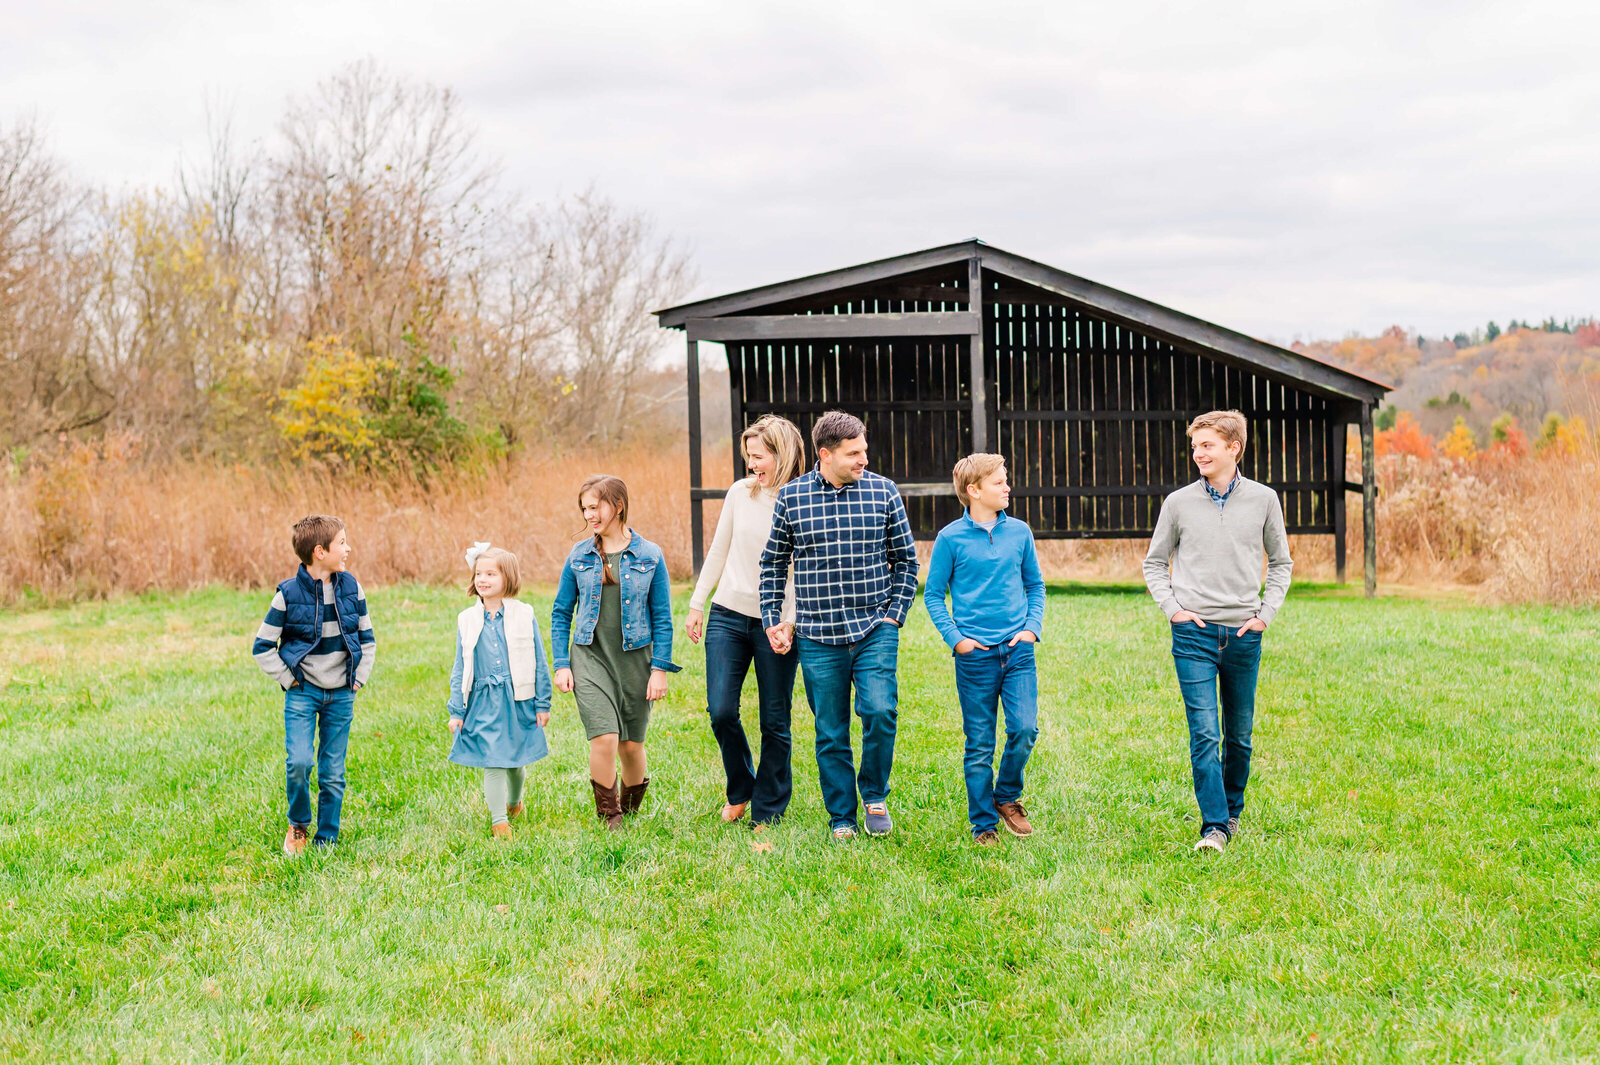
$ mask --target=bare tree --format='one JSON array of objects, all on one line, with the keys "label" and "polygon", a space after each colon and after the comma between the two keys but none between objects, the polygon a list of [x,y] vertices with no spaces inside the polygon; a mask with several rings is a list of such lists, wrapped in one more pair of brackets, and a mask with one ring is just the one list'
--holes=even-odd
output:
[{"label": "bare tree", "polygon": [[662,337],[649,312],[682,299],[694,284],[689,258],[669,240],[657,236],[644,215],[626,212],[591,190],[560,206],[552,214],[548,227],[559,323],[560,362],[571,387],[561,402],[560,423],[570,436],[587,443],[612,443],[626,436],[653,404],[671,401],[672,396],[657,396],[639,387],[661,350]]}]

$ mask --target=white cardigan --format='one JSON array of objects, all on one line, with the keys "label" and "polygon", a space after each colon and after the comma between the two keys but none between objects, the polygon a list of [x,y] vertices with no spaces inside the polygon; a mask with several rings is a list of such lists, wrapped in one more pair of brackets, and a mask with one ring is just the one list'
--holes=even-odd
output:
[{"label": "white cardigan", "polygon": [[[690,601],[690,608],[704,611],[707,597],[715,586],[711,602],[748,617],[760,618],[760,557],[770,536],[776,492],[761,490],[752,498],[753,477],[737,481],[728,491],[717,524],[712,544]],[[786,585],[781,614],[782,622],[793,623],[795,619],[795,594],[792,567]]]},{"label": "white cardigan", "polygon": [[[534,634],[536,621],[532,606],[513,598],[504,598],[502,602],[503,624],[506,639],[514,699],[518,702],[534,698],[536,693],[538,645]],[[466,706],[473,689],[475,647],[484,627],[484,609],[481,601],[458,614],[458,632],[462,648],[463,668],[461,684],[462,704]]]}]

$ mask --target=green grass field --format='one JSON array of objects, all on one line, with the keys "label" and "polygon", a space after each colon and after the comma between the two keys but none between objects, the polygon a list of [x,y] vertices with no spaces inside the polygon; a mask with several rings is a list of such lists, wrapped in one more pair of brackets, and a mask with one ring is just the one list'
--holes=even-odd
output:
[{"label": "green grass field", "polygon": [[380,657],[352,734],[342,843],[332,852],[285,860],[281,696],[247,656],[267,596],[216,591],[0,616],[0,1061],[190,1061],[1572,1061],[1600,1055],[1600,688],[1596,613],[1484,608],[1453,600],[1357,599],[1342,591],[1297,589],[1266,640],[1246,834],[1222,857],[1197,857],[1184,728],[1161,615],[1139,589],[1053,588],[1041,656],[1042,731],[1025,796],[1039,833],[985,852],[969,844],[959,766],[961,740],[948,657],[919,604],[902,644],[900,734],[891,800],[896,836],[837,847],[825,835],[804,698],[797,688],[795,804],[763,852],[745,827],[719,823],[721,768],[703,712],[702,652],[679,640],[680,674],[651,728],[652,787],[645,814],[620,835],[602,832],[592,816],[582,737],[569,696],[556,696],[551,757],[529,772],[529,814],[510,845],[491,841],[474,773],[448,764],[443,711],[457,594],[406,586],[372,594]]}]

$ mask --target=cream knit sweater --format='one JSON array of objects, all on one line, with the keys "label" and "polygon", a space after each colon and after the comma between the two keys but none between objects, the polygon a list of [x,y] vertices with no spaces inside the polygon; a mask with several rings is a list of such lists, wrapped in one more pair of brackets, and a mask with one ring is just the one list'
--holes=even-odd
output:
[{"label": "cream knit sweater", "polygon": [[[728,491],[717,524],[712,543],[690,601],[690,608],[703,611],[712,588],[717,589],[710,602],[748,617],[760,618],[760,557],[770,535],[776,492],[761,490],[752,498],[753,477],[736,482]],[[781,615],[783,622],[792,623],[795,618],[795,595],[792,571],[785,592]]]}]

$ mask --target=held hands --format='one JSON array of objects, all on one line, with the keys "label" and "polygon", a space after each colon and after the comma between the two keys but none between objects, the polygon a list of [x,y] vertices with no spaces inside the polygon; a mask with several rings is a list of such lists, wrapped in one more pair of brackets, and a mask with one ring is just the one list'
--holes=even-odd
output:
[{"label": "held hands", "polygon": [[770,645],[775,654],[787,654],[793,643],[794,623],[781,623],[766,630]]},{"label": "held hands", "polygon": [[574,681],[573,674],[570,668],[564,667],[555,671],[552,682],[555,689],[564,693],[571,693],[574,688]]},{"label": "held hands", "polygon": [[647,701],[657,701],[665,697],[668,691],[668,675],[665,671],[653,669],[650,674],[646,692]]},{"label": "held hands", "polygon": [[696,609],[691,609],[688,613],[684,628],[685,633],[691,643],[698,644],[703,632],[703,611]]}]

